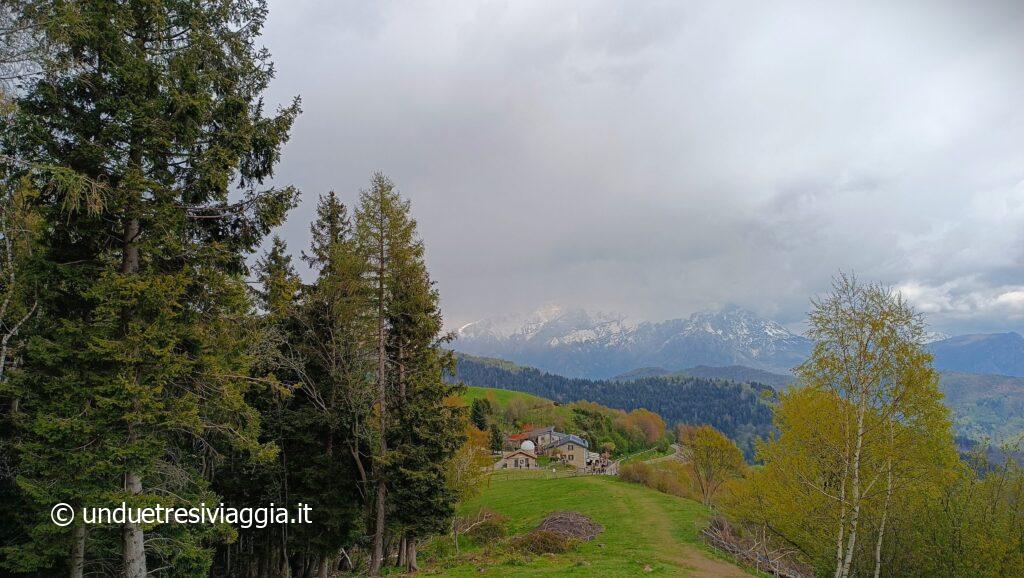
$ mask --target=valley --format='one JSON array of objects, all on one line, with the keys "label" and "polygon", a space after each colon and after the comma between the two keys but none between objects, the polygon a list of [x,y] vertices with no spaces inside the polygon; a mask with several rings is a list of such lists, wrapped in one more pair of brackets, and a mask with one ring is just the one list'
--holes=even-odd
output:
[{"label": "valley", "polygon": [[[461,354],[458,374],[471,385],[493,385],[567,401],[586,399],[622,409],[646,407],[670,420],[709,423],[735,438],[748,456],[752,450],[751,435],[763,436],[770,428],[770,400],[776,391],[787,389],[794,381],[790,370],[809,356],[812,342],[777,323],[735,307],[657,323],[632,323],[620,315],[592,313],[577,308],[547,307],[525,316],[509,316],[487,319],[460,328],[454,346]],[[940,371],[940,386],[951,409],[958,436],[975,441],[1009,442],[1024,433],[1024,337],[1014,333],[950,336],[934,333],[926,335],[926,348],[934,357],[933,365]]]},{"label": "valley", "polygon": [[528,367],[516,366],[497,360],[459,355],[454,379],[471,386],[507,389],[530,394],[563,403],[586,400],[617,409],[629,411],[639,408],[647,409],[661,415],[668,424],[683,423],[712,425],[733,439],[749,459],[753,458],[756,440],[764,438],[770,433],[772,416],[771,403],[776,391],[765,385],[692,377],[643,377],[626,382],[563,377]]}]

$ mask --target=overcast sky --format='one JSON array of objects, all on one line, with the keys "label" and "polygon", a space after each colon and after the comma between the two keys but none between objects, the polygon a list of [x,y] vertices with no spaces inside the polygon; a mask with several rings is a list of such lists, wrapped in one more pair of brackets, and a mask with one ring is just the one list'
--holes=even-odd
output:
[{"label": "overcast sky", "polygon": [[385,171],[412,202],[449,325],[493,314],[523,311],[551,302],[619,312],[640,319],[661,320],[732,303],[786,323],[797,323],[839,269],[902,288],[937,329],[955,333],[1024,328],[1024,2],[929,2],[527,1],[376,2],[272,0],[264,41],[277,63],[270,104],[301,94],[304,110],[284,154],[276,181],[298,185],[305,198],[281,232],[295,253],[305,245],[317,195],[333,188],[350,201],[375,170]]}]

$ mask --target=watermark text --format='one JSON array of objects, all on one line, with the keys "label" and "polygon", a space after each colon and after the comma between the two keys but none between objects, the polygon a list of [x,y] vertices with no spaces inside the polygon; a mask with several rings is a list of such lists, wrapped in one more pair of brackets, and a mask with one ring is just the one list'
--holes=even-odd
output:
[{"label": "watermark text", "polygon": [[112,506],[84,506],[77,509],[66,503],[56,504],[51,510],[51,519],[55,525],[64,527],[74,523],[76,517],[83,523],[89,525],[105,525],[130,523],[150,525],[171,524],[229,524],[244,529],[256,528],[260,529],[279,524],[311,524],[311,506],[299,502],[294,509],[272,503],[268,506],[235,508],[221,503],[211,507],[204,502],[198,506],[170,507],[159,505],[136,507],[122,503]]}]

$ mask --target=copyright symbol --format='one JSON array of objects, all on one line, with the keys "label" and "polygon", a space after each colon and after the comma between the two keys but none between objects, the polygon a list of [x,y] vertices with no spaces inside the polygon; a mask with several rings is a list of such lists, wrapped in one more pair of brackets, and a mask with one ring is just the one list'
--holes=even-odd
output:
[{"label": "copyright symbol", "polygon": [[51,510],[51,518],[54,524],[61,527],[67,526],[73,522],[75,514],[73,507],[65,503],[57,503]]}]

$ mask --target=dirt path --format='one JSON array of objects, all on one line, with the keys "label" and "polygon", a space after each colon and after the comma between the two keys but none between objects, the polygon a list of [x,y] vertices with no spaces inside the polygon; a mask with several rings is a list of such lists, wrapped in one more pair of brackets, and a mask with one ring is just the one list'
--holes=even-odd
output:
[{"label": "dirt path", "polygon": [[680,447],[676,444],[671,444],[671,448],[673,449],[673,453],[666,455],[653,458],[645,461],[644,463],[655,463],[668,460],[674,460],[679,458]]},{"label": "dirt path", "polygon": [[[662,561],[681,567],[691,576],[723,578],[746,578],[751,575],[732,564],[715,558],[694,545],[682,543],[673,534],[672,523],[668,516],[645,516],[645,525],[648,531],[647,537],[662,555]],[[656,511],[656,506],[649,501],[634,495],[629,496],[621,494],[617,497],[628,505],[628,509],[633,512]]]}]

